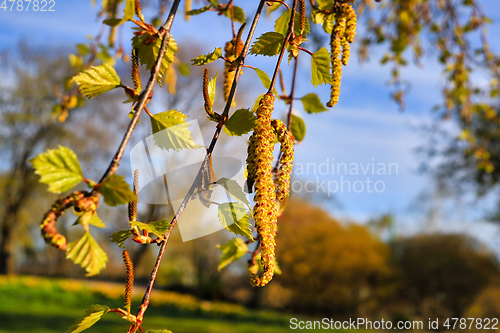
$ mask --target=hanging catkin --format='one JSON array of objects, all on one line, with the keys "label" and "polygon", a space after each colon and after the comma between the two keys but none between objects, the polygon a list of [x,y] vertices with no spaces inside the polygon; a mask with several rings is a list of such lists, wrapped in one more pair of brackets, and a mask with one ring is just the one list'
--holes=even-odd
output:
[{"label": "hanging catkin", "polygon": [[350,4],[340,4],[335,7],[335,23],[332,30],[330,43],[331,45],[331,60],[332,74],[331,95],[330,100],[327,104],[328,107],[333,107],[338,103],[340,91],[342,71],[342,65],[346,66],[348,64],[350,55],[350,43],[352,43],[354,39],[356,27],[356,15],[353,8]]},{"label": "hanging catkin", "polygon": [[273,111],[274,97],[271,93],[267,93],[261,98],[257,112],[256,127],[252,136],[254,137],[253,145],[255,146],[255,194],[254,199],[255,203],[253,213],[260,241],[261,255],[261,262],[263,269],[263,275],[251,274],[250,279],[253,286],[265,286],[272,278],[274,274],[275,238],[277,226],[276,201],[275,187],[272,177],[272,166],[275,134],[271,122],[271,115]]},{"label": "hanging catkin", "polygon": [[294,154],[293,142],[285,124],[279,120],[272,120],[272,125],[276,132],[278,140],[281,145],[281,157],[279,161],[279,166],[278,173],[276,179],[276,197],[278,201],[283,201],[289,194],[289,190],[290,178],[292,170]]}]

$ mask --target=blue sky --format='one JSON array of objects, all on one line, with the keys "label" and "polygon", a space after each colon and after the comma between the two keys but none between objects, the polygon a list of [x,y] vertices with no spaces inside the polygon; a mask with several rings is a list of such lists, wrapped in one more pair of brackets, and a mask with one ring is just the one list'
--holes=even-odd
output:
[{"label": "blue sky", "polygon": [[[410,66],[402,72],[402,76],[411,82],[411,88],[407,97],[407,107],[404,113],[399,112],[398,106],[389,98],[390,90],[386,83],[389,79],[389,68],[378,64],[379,54],[384,50],[376,48],[370,62],[359,65],[353,50],[349,67],[344,67],[340,101],[335,108],[321,114],[309,115],[304,113],[298,100],[295,105],[297,114],[303,117],[308,129],[304,142],[296,147],[296,164],[314,163],[317,167],[322,163],[353,163],[357,166],[398,164],[398,173],[390,175],[345,175],[344,180],[365,182],[367,177],[384,183],[384,191],[380,193],[369,193],[365,190],[359,193],[335,193],[335,200],[341,205],[325,204],[334,216],[364,222],[370,217],[386,213],[394,213],[399,221],[398,228],[401,233],[421,229],[423,216],[410,211],[409,207],[423,191],[432,191],[433,183],[429,176],[418,174],[419,160],[413,150],[426,143],[426,138],[416,128],[434,121],[434,116],[431,111],[432,106],[440,102],[443,79],[440,68],[430,57],[425,59],[425,68]],[[50,47],[86,42],[86,35],[97,35],[101,26],[95,16],[99,6],[92,8],[88,0],[67,1],[55,0],[55,12],[12,11],[0,9],[0,50],[12,46],[21,38],[50,52]],[[203,46],[202,52],[207,53],[224,44],[230,37],[228,27],[230,21],[222,17],[212,21],[207,28],[208,19],[215,18],[216,13],[206,13],[185,22],[182,15],[177,16],[171,32],[182,48],[182,40],[188,38],[202,45],[209,35],[212,42]],[[328,99],[329,88],[324,86],[314,90],[310,83],[308,55],[303,54],[299,63],[300,73],[296,91],[298,97],[315,91],[324,102]],[[472,225],[474,218],[467,212],[450,227],[442,227],[455,230],[474,229],[481,239],[498,232],[495,226],[479,227],[478,223]],[[340,175],[318,173],[294,176],[297,181],[341,181]],[[276,58],[260,60],[249,55],[246,64],[255,65],[271,74]],[[257,27],[256,36],[272,29],[272,21],[264,18]],[[489,28],[493,49],[500,51],[500,40],[491,32],[498,31],[499,25],[495,24]],[[489,2],[483,1],[492,18],[500,21],[500,9]],[[241,77],[246,83],[259,82],[254,73],[248,71]],[[246,1],[236,0],[236,4],[248,8],[247,15],[252,15],[253,11]],[[276,106],[278,114],[286,107],[281,103]],[[254,91],[255,97],[264,91]],[[129,170],[120,170],[125,175]],[[353,48],[359,47],[355,42]]]}]

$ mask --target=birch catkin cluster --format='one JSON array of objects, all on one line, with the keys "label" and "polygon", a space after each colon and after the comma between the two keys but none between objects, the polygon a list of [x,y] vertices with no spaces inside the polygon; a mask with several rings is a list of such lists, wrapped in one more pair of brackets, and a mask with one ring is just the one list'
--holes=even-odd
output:
[{"label": "birch catkin cluster", "polygon": [[[274,274],[275,240],[277,225],[277,200],[283,200],[288,194],[290,176],[293,160],[293,142],[284,124],[278,120],[270,121],[274,106],[274,96],[268,92],[260,101],[257,111],[256,127],[250,139],[247,161],[247,168],[249,183],[249,187],[254,183],[255,190],[253,215],[260,241],[261,261],[263,273],[260,277],[255,270],[251,272],[250,280],[253,286],[264,286],[272,279]],[[276,134],[281,145],[281,153],[280,165],[275,186],[272,169],[274,145]]]},{"label": "birch catkin cluster", "polygon": [[341,81],[342,71],[342,65],[347,66],[350,55],[350,44],[353,42],[356,31],[356,15],[354,10],[350,4],[341,4],[335,7],[335,23],[331,35],[331,58],[332,74],[331,95],[330,100],[327,104],[328,107],[332,107],[336,105],[339,99]]}]

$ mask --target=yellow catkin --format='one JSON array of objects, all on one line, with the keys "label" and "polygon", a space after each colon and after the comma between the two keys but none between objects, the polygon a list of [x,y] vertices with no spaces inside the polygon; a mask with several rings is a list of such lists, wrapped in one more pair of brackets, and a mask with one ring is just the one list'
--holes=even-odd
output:
[{"label": "yellow catkin", "polygon": [[249,139],[249,143],[247,151],[247,158],[246,162],[247,172],[247,185],[248,193],[252,193],[253,189],[253,185],[255,181],[256,169],[256,155],[255,151],[256,145],[256,139],[255,135],[252,134]]},{"label": "yellow catkin", "polygon": [[331,58],[332,74],[331,95],[330,100],[327,104],[328,107],[333,107],[338,103],[340,91],[342,71],[342,64],[346,65],[348,63],[350,52],[350,47],[347,43],[354,38],[356,17],[352,7],[348,4],[342,4],[336,7],[335,16],[335,22],[331,36]]},{"label": "yellow catkin", "polygon": [[349,43],[353,43],[356,32],[357,18],[356,14],[354,10],[351,5],[347,5],[345,9],[347,19],[346,24],[345,37]]},{"label": "yellow catkin", "polygon": [[289,194],[289,190],[290,178],[292,170],[294,154],[293,141],[289,133],[285,124],[279,120],[273,120],[272,125],[276,132],[278,140],[281,145],[281,157],[279,161],[279,168],[278,173],[276,179],[276,197],[278,201],[282,201],[287,198]]},{"label": "yellow catkin", "polygon": [[144,19],[142,13],[142,8],[140,2],[140,0],[135,0],[135,13],[137,16],[138,17],[142,19],[143,21]]},{"label": "yellow catkin", "polygon": [[341,42],[342,50],[342,54],[341,59],[342,65],[347,66],[349,61],[350,55],[350,45],[347,40],[346,38],[342,38]]},{"label": "yellow catkin", "polygon": [[[129,221],[136,221],[137,215],[137,201],[133,201],[128,203],[128,215]],[[138,199],[139,191],[139,171],[140,170],[136,169],[133,176],[133,190],[135,194],[137,199]]]},{"label": "yellow catkin", "polygon": [[133,48],[132,51],[131,61],[132,63],[132,78],[134,85],[134,89],[137,94],[139,94],[142,90],[142,84],[139,71],[139,61],[137,53],[137,49]]},{"label": "yellow catkin", "polygon": [[300,19],[300,31],[304,31],[305,27],[306,17],[306,9],[305,0],[299,0]]},{"label": "yellow catkin", "polygon": [[264,95],[260,101],[257,111],[256,127],[253,134],[254,138],[256,171],[255,172],[255,190],[253,215],[260,241],[261,255],[261,262],[263,269],[263,273],[261,276],[254,274],[250,274],[250,281],[253,286],[265,286],[272,278],[274,274],[275,238],[277,227],[277,209],[275,187],[272,177],[272,166],[275,134],[271,124],[271,115],[273,111],[274,97],[271,92]]},{"label": "yellow catkin", "polygon": [[204,107],[206,112],[209,116],[213,116],[212,103],[210,99],[209,92],[208,93],[209,79],[209,72],[207,68],[206,68],[204,72],[203,81],[203,87]]},{"label": "yellow catkin", "polygon": [[134,279],[133,263],[132,263],[131,259],[127,250],[123,250],[123,259],[125,264],[127,277],[126,278],[125,292],[124,296],[125,310],[126,308],[128,314],[130,314],[131,305],[132,301],[132,291]]}]

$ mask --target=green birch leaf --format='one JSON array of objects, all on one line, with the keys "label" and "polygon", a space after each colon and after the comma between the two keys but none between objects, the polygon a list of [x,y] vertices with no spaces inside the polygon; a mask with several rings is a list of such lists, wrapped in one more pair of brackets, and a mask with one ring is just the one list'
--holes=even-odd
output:
[{"label": "green birch leaf", "polygon": [[72,80],[78,85],[82,94],[89,98],[92,98],[99,95],[116,88],[120,86],[121,82],[114,68],[106,63],[99,66],[94,66],[74,76]]},{"label": "green birch leaf", "polygon": [[135,0],[126,0],[126,4],[125,5],[123,21],[125,22],[126,21],[133,19],[133,18],[135,14]]},{"label": "green birch leaf", "polygon": [[[161,47],[162,39],[158,38],[157,37],[156,41],[150,44],[143,44],[152,36],[148,34],[143,35],[132,38],[132,46],[138,49],[138,54],[139,60],[142,65],[146,65],[147,70],[152,70],[157,59]],[[162,86],[163,77],[170,63],[174,62],[174,56],[178,49],[177,45],[172,37],[170,37],[166,52],[163,58],[158,75],[157,80],[158,84]]]},{"label": "green birch leaf", "polygon": [[201,55],[191,60],[195,66],[200,66],[208,64],[220,58],[222,54],[222,48],[217,48],[213,51],[215,52],[210,53],[207,55]]},{"label": "green birch leaf", "polygon": [[[237,6],[233,6],[233,12],[234,20],[242,24],[245,23],[246,19],[246,17],[243,9]],[[231,18],[231,14],[230,10],[228,10],[225,12],[225,16],[228,16],[226,17]]]},{"label": "green birch leaf", "polygon": [[219,220],[224,227],[229,231],[234,233],[240,235],[247,237],[253,240],[252,234],[251,227],[250,223],[248,222],[250,217],[248,213],[248,208],[244,205],[238,202],[229,202],[218,205],[218,214]]},{"label": "green birch leaf", "polygon": [[211,103],[214,105],[216,90],[216,80],[218,76],[218,70],[217,72],[213,79],[210,80],[208,84],[208,92]]},{"label": "green birch leaf", "polygon": [[248,206],[250,206],[250,204],[245,193],[244,192],[242,188],[237,182],[237,181],[226,178],[222,178],[218,180],[215,183],[221,185],[230,195],[239,201],[246,204]]},{"label": "green birch leaf", "polygon": [[132,226],[136,226],[142,229],[147,231],[149,233],[155,234],[156,236],[161,237],[170,230],[171,225],[170,221],[166,220],[162,220],[160,221],[156,221],[147,223],[143,223],[138,221],[130,221],[130,225]]},{"label": "green birch leaf", "polygon": [[73,68],[78,71],[82,69],[81,68],[83,64],[83,59],[81,56],[73,55],[75,54],[70,54],[68,55],[69,61],[70,63]]},{"label": "green birch leaf", "polygon": [[[267,74],[262,70],[258,68],[253,68],[261,81],[263,85],[268,90],[271,84],[271,80]],[[273,89],[273,93],[277,98],[278,96],[277,92],[274,86]]]},{"label": "green birch leaf", "polygon": [[154,115],[151,119],[153,138],[156,144],[159,148],[168,150],[173,149],[177,151],[184,149],[195,149],[203,147],[195,143],[188,128],[190,124],[184,120],[187,116],[176,110],[170,110]]},{"label": "green birch leaf", "polygon": [[103,305],[95,304],[85,310],[85,315],[79,318],[65,333],[78,333],[83,331],[87,329],[93,325],[100,320],[103,315],[104,315],[110,310],[109,307]]},{"label": "green birch leaf", "polygon": [[328,51],[324,47],[314,53],[312,57],[311,64],[311,82],[315,87],[319,85],[326,84],[331,84],[332,82],[330,71],[331,70],[330,61],[330,55]]},{"label": "green birch leaf", "polygon": [[109,237],[111,238],[110,242],[117,244],[120,248],[124,248],[123,245],[124,242],[131,236],[130,231],[131,230],[122,230],[120,231],[115,232]]},{"label": "green birch leaf", "polygon": [[105,252],[101,248],[89,232],[85,232],[85,234],[77,241],[68,244],[66,254],[66,258],[72,260],[75,264],[79,265],[87,271],[86,276],[91,276],[99,274],[101,270],[105,268],[108,258]]},{"label": "green birch leaf", "polygon": [[331,34],[334,26],[334,19],[335,15],[334,14],[330,14],[330,15],[325,16],[322,26],[323,29],[326,33]]},{"label": "green birch leaf", "polygon": [[207,5],[207,6],[197,9],[191,10],[186,12],[185,15],[190,16],[197,15],[205,12],[213,8],[211,5]]},{"label": "green birch leaf", "polygon": [[45,152],[30,160],[31,163],[35,169],[35,174],[40,175],[40,182],[49,185],[48,191],[55,193],[59,193],[64,192],[72,188],[83,180],[83,174],[76,154],[69,148],[59,145],[57,149],[49,149]]},{"label": "green birch leaf", "polygon": [[303,102],[304,110],[308,113],[318,113],[329,110],[321,103],[321,101],[317,95],[317,94],[313,93],[309,93],[301,98],[302,104]]},{"label": "green birch leaf", "polygon": [[85,227],[89,225],[92,225],[99,228],[106,228],[106,226],[103,221],[99,218],[96,211],[89,211],[83,212],[77,213],[79,212],[74,211],[77,216],[78,216],[77,220],[73,223],[73,226],[78,224],[82,224]]},{"label": "green birch leaf", "polygon": [[114,27],[119,25],[123,23],[124,21],[120,18],[112,18],[110,19],[105,19],[103,22],[103,24],[105,24],[109,26]]},{"label": "green birch leaf", "polygon": [[86,54],[90,53],[90,49],[88,45],[79,43],[81,44],[79,44],[76,45],[77,50],[80,55],[83,56],[88,55]]},{"label": "green birch leaf", "polygon": [[250,50],[250,54],[259,55],[269,56],[273,56],[277,55],[280,51],[282,47],[286,37],[279,33],[275,32],[266,32],[257,39],[252,46]]},{"label": "green birch leaf", "polygon": [[318,8],[321,10],[331,10],[335,4],[335,0],[317,0]]},{"label": "green birch leaf", "polygon": [[233,114],[225,123],[224,131],[229,135],[234,136],[240,136],[246,134],[254,129],[255,125],[256,117],[253,112],[248,109],[237,109]]},{"label": "green birch leaf", "polygon": [[322,12],[314,8],[312,8],[311,13],[311,15],[313,23],[318,24],[323,24],[324,20],[326,15]]},{"label": "green birch leaf", "polygon": [[304,139],[306,132],[306,128],[305,123],[302,118],[299,117],[293,114],[292,113],[292,118],[291,131],[296,141],[300,142]]},{"label": "green birch leaf", "polygon": [[246,243],[240,238],[235,238],[222,245],[216,245],[222,252],[220,262],[218,268],[219,271],[228,265],[232,262],[242,257],[248,252],[248,247]]},{"label": "green birch leaf", "polygon": [[[279,33],[284,36],[288,35],[288,30],[291,17],[291,11],[287,10],[276,20],[275,25],[275,32]],[[300,31],[300,13],[296,11],[295,16],[295,21],[294,32],[295,36],[303,35],[303,39],[310,31],[310,26],[306,17],[306,21],[305,28],[303,32]]]},{"label": "green birch leaf", "polygon": [[130,189],[130,185],[126,182],[123,176],[114,174],[106,178],[100,185],[98,191],[103,195],[105,203],[110,206],[114,206],[119,205],[126,204],[133,201],[137,201],[135,193]]}]

